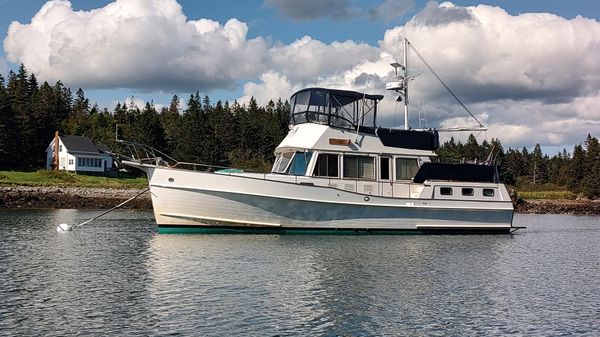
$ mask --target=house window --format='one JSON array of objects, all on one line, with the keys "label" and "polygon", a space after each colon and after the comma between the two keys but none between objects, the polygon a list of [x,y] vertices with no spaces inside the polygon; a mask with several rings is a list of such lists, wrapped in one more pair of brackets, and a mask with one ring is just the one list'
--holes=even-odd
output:
[{"label": "house window", "polygon": [[465,196],[472,196],[474,195],[474,191],[473,188],[462,188],[462,195]]},{"label": "house window", "polygon": [[334,154],[319,153],[316,164],[313,174],[314,176],[331,177],[339,177],[338,164],[338,155]]},{"label": "house window", "polygon": [[74,163],[73,159],[69,159],[68,163],[69,165],[73,165],[73,161]]},{"label": "house window", "polygon": [[62,147],[63,149],[62,145],[59,145],[59,152],[62,152]]},{"label": "house window", "polygon": [[443,195],[452,195],[453,193],[452,188],[450,187],[441,187],[440,190],[440,194]]},{"label": "house window", "polygon": [[365,156],[344,155],[343,160],[343,176],[346,178],[370,179],[374,179],[374,158]]},{"label": "house window", "polygon": [[418,163],[416,158],[396,158],[396,180],[411,180],[416,174],[418,170]]}]

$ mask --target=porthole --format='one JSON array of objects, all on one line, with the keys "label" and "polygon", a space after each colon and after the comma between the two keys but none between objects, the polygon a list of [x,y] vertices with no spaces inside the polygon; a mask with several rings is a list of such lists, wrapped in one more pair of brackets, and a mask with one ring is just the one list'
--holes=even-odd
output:
[{"label": "porthole", "polygon": [[174,181],[174,177],[173,179],[172,177],[167,180],[171,183],[175,182]]},{"label": "porthole", "polygon": [[474,191],[473,188],[462,188],[462,195],[465,196],[472,196],[474,195]]},{"label": "porthole", "polygon": [[451,195],[453,194],[452,189],[451,187],[441,187],[440,190],[440,194],[443,195]]},{"label": "porthole", "polygon": [[490,189],[484,188],[483,191],[483,196],[490,197],[494,197],[495,194],[494,189]]}]

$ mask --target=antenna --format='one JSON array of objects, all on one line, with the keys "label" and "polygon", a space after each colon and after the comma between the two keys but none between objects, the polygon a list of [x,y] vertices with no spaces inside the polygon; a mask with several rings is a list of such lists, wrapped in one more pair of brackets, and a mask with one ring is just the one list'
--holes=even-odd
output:
[{"label": "antenna", "polygon": [[408,76],[408,51],[409,43],[407,39],[403,37],[404,45],[404,65],[397,62],[394,62],[390,64],[394,68],[395,72],[395,81],[389,82],[386,85],[386,90],[396,91],[399,95],[396,101],[399,102],[404,101],[404,117],[405,121],[404,125],[404,129],[407,130],[409,129],[408,118],[408,106],[409,102],[408,93],[408,82],[420,74]]}]

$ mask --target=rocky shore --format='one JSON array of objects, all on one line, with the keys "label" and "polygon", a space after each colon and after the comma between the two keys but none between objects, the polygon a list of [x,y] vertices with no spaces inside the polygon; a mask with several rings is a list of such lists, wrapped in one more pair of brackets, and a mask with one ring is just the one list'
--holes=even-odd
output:
[{"label": "rocky shore", "polygon": [[[54,187],[10,186],[0,186],[0,207],[9,208],[70,208],[107,209],[111,208],[141,192],[141,190],[135,189],[81,188],[83,187]],[[151,209],[152,207],[149,192],[140,196],[123,206],[123,208],[140,209]]]},{"label": "rocky shore", "polygon": [[566,214],[589,215],[600,215],[600,200],[524,200],[520,199],[515,206],[515,210],[519,213],[551,214]]},{"label": "rocky shore", "polygon": [[[41,187],[19,186],[0,186],[0,207],[9,208],[73,208],[108,209],[138,194],[142,190],[130,189],[85,188],[79,187]],[[514,209],[519,213],[573,214],[592,215],[600,215],[600,200],[525,200],[519,199]],[[124,208],[141,209],[151,209],[152,206],[149,193],[142,195],[123,206]]]}]

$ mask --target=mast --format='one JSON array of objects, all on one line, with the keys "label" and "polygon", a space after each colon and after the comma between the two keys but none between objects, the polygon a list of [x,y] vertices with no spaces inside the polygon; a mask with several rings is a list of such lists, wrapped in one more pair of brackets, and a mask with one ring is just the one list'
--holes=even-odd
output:
[{"label": "mast", "polygon": [[409,121],[409,114],[408,110],[409,106],[408,91],[408,82],[419,74],[409,76],[408,71],[408,55],[410,44],[408,40],[403,36],[403,42],[404,46],[403,51],[403,64],[395,62],[391,63],[391,65],[395,70],[395,81],[389,82],[386,85],[386,90],[396,91],[399,95],[396,101],[399,102],[404,100],[404,130],[410,130]]},{"label": "mast", "polygon": [[[474,128],[471,127],[467,128],[453,128],[441,130],[440,131],[456,132],[457,131],[485,131],[487,129],[464,104],[435,71],[423,57],[408,40],[406,37],[403,37],[403,64],[396,62],[389,64],[394,68],[395,74],[394,79],[396,80],[386,83],[386,90],[394,91],[398,93],[399,95],[396,100],[398,102],[404,101],[404,130],[410,130],[408,115],[409,96],[408,89],[408,85],[411,80],[420,75],[420,73],[409,75],[408,72],[408,56],[409,48],[414,51],[415,55],[420,59],[427,68],[440,83],[450,94],[463,109],[477,122],[478,126]],[[400,69],[402,72],[398,73]]]},{"label": "mast", "polygon": [[404,128],[405,130],[409,130],[408,110],[409,99],[408,101],[408,41],[405,36],[404,39],[404,56],[403,54],[404,60],[404,78],[405,80],[403,92],[404,100]]}]

